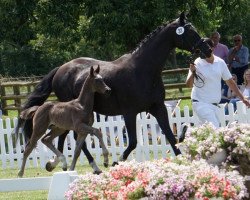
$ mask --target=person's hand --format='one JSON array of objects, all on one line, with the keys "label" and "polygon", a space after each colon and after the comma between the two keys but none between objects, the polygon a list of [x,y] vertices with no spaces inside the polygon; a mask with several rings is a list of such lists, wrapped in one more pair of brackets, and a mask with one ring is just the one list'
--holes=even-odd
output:
[{"label": "person's hand", "polygon": [[239,58],[240,57],[236,56],[234,58],[235,61],[240,62]]},{"label": "person's hand", "polygon": [[190,69],[193,74],[194,72],[195,74],[196,70],[195,64],[190,64],[189,70]]},{"label": "person's hand", "polygon": [[240,45],[239,47],[238,45],[234,47],[234,52],[235,52],[239,51],[240,47]]},{"label": "person's hand", "polygon": [[249,108],[250,107],[250,103],[248,99],[247,98],[243,98],[245,99],[242,99],[242,102]]}]

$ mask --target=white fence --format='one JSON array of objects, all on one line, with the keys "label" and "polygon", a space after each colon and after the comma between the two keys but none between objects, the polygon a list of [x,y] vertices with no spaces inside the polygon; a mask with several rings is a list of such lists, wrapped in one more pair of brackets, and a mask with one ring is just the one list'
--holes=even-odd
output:
[{"label": "white fence", "polygon": [[[0,179],[0,192],[32,190],[49,190],[48,200],[59,200],[64,199],[64,193],[68,188],[69,183],[73,181],[77,177],[77,173],[75,172],[57,172],[51,177],[28,178],[18,179]],[[159,132],[161,131],[155,119],[151,116],[148,120],[145,113],[141,113],[137,118],[137,132],[138,144],[136,149],[129,158],[133,157],[139,161],[150,159],[150,152],[152,152],[154,158],[158,158],[159,156],[166,157],[166,150],[171,150],[170,146],[166,143],[165,137]],[[16,123],[16,119],[12,120],[9,119],[5,120],[0,120],[0,163],[2,164],[2,168],[13,168],[20,167],[22,157],[21,146],[23,142],[23,136],[18,142],[16,146],[14,143],[13,128]],[[119,155],[123,152],[126,147],[126,139],[123,138],[122,130],[124,126],[124,122],[121,116],[112,117],[105,121],[105,117],[101,115],[100,122],[95,121],[94,126],[99,128],[103,131],[104,140],[112,156],[112,161],[116,161]],[[220,119],[222,126],[235,121],[243,123],[248,123],[250,120],[250,109],[247,109],[240,101],[237,106],[237,111],[235,114],[232,105],[229,105],[229,115],[224,115],[224,106],[222,105],[220,109]],[[169,124],[176,124],[177,133],[179,133],[182,122],[197,124],[197,120],[196,116],[190,116],[189,108],[185,107],[182,116],[179,107],[176,107],[175,111],[175,115],[172,115],[172,109],[168,107],[169,119]],[[43,169],[45,164],[53,155],[53,154],[39,142],[36,149],[30,157],[29,162],[27,162],[28,166],[42,167]],[[91,144],[92,142],[90,137],[88,135],[87,142],[87,146],[91,153],[95,156],[97,163],[101,163],[101,150],[97,138],[93,138],[95,143],[94,148]],[[67,144],[64,145],[64,153],[67,158],[72,155],[75,144],[72,133],[70,133],[68,141],[72,147],[70,151]],[[81,153],[80,160],[81,163],[87,162],[85,157]],[[161,141],[159,145],[159,137]],[[11,121],[13,125],[11,127]]]},{"label": "white fence", "polygon": [[[139,161],[147,160],[151,159],[153,154],[153,158],[166,157],[166,151],[170,150],[172,154],[171,146],[166,142],[164,135],[160,134],[161,131],[154,117],[146,118],[146,113],[142,113],[137,116],[137,134],[138,144],[136,149],[131,154],[128,159],[135,159]],[[4,120],[0,119],[0,161],[2,169],[9,168],[20,168],[22,159],[22,151],[24,138],[21,136],[21,143],[19,139],[16,146],[15,144],[15,136],[13,133],[13,129],[18,119],[8,119]],[[127,143],[127,133],[123,136],[124,121],[121,116],[109,117],[106,121],[104,116],[100,116],[100,120],[98,123],[95,118],[94,127],[101,128],[103,135],[104,141],[112,158],[110,162],[117,161],[122,152],[126,149]],[[225,115],[223,104],[220,109],[220,119],[222,126],[223,126],[234,121],[245,123],[250,121],[250,109],[246,109],[245,105],[238,101],[238,108],[236,113],[234,113],[232,105],[229,105],[229,115]],[[47,161],[53,157],[53,153],[49,150],[39,141],[36,149],[32,153],[29,160],[27,162],[27,167],[39,167],[44,168]],[[172,114],[172,109],[168,107],[169,119],[170,124],[176,124],[177,133],[179,133],[181,128],[181,124],[185,122],[188,123],[197,124],[197,120],[196,116],[190,116],[189,109],[188,107],[184,107],[184,111],[181,115],[180,107],[176,107],[174,117]],[[87,138],[87,146],[90,152],[94,157],[98,164],[102,164],[102,151],[100,147],[98,139],[94,136],[93,141],[89,135]],[[64,155],[69,159],[73,154],[75,146],[75,142],[72,131],[68,136],[64,146]],[[82,152],[79,161],[82,164],[89,164],[84,154]],[[57,138],[55,141],[55,145],[57,145]],[[67,148],[69,143],[71,149]]]}]

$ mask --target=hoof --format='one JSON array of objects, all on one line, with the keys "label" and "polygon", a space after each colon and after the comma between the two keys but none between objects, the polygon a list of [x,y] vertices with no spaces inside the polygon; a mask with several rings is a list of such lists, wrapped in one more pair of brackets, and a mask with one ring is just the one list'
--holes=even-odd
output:
[{"label": "hoof", "polygon": [[52,172],[55,167],[52,166],[50,162],[47,162],[46,166],[45,167],[48,172]]},{"label": "hoof", "polygon": [[180,143],[184,141],[185,137],[188,127],[188,125],[187,124],[183,124],[182,127],[181,134],[179,138],[178,137],[179,143]]},{"label": "hoof", "polygon": [[23,173],[18,172],[20,173],[18,173],[18,178],[22,178],[23,177]]},{"label": "hoof", "polygon": [[112,166],[114,166],[118,165],[118,162],[113,162]]},{"label": "hoof", "polygon": [[[67,167],[62,167],[63,171],[67,171]],[[72,171],[74,170],[69,170]]]},{"label": "hoof", "polygon": [[107,163],[103,163],[104,167],[108,168],[107,167],[110,165]]},{"label": "hoof", "polygon": [[94,171],[93,174],[97,174],[98,175],[102,173],[102,171]]}]

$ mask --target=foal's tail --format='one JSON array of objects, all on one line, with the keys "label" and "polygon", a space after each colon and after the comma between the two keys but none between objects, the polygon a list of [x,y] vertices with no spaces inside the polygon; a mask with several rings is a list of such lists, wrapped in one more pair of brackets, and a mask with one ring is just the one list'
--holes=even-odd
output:
[{"label": "foal's tail", "polygon": [[[51,71],[41,80],[35,88],[34,90],[29,96],[27,100],[24,104],[21,109],[23,111],[34,106],[39,106],[43,104],[47,99],[52,91],[52,81],[54,76],[59,68],[58,66],[57,68],[55,68]],[[32,118],[27,118],[25,119],[20,116],[19,116],[16,128],[15,129],[16,138],[18,138],[19,129],[23,127],[23,131],[26,141],[31,137],[33,126],[32,120],[33,116],[30,117]]]},{"label": "foal's tail", "polygon": [[19,117],[21,119],[25,120],[32,119],[35,113],[40,106],[35,106],[31,107],[21,112],[21,113]]}]

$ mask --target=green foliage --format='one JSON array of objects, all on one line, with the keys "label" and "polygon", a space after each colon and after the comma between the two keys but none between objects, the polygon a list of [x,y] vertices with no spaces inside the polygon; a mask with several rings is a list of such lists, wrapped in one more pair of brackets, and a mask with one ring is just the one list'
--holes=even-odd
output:
[{"label": "green foliage", "polygon": [[[186,1],[180,0],[150,0],[146,1],[138,0],[101,0],[97,1],[87,0],[0,0],[0,73],[5,76],[7,75],[12,76],[29,75],[33,74],[37,75],[46,74],[51,69],[76,57],[83,56],[106,60],[113,60],[125,53],[132,51],[141,40],[158,26],[177,17],[181,11],[189,12],[188,19],[194,24],[198,31],[203,36],[210,36],[212,31],[217,30],[221,33],[222,38],[222,42],[231,47],[232,36],[238,33],[243,34],[244,42],[246,46],[250,47],[250,40],[247,36],[249,35],[250,29],[247,23],[250,21],[250,2],[247,0],[220,0],[216,1],[202,0],[190,0]],[[177,56],[178,60],[185,59],[186,53],[178,50]]]}]

